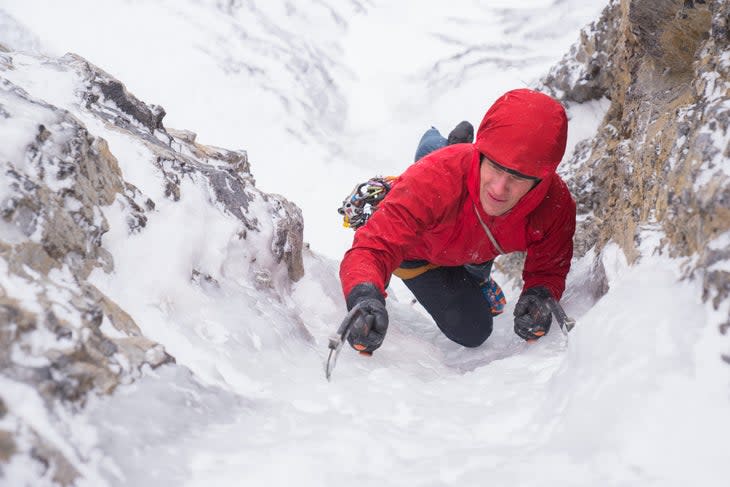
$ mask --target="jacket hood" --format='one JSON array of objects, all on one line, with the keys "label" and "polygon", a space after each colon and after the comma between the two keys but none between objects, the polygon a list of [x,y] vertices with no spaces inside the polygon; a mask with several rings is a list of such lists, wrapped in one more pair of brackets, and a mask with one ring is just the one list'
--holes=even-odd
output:
[{"label": "jacket hood", "polygon": [[547,95],[528,89],[517,89],[505,93],[489,108],[478,129],[475,145],[480,152],[498,164],[526,175],[545,179],[554,173],[564,154],[567,136],[567,118],[563,105]]}]

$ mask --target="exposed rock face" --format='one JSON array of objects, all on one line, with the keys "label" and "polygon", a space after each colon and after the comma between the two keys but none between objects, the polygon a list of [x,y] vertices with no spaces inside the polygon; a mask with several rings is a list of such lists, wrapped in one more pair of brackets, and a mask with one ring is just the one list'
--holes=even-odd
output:
[{"label": "exposed rock face", "polygon": [[576,249],[579,256],[595,245],[598,251],[610,240],[618,242],[631,262],[639,257],[640,229],[658,225],[667,235],[662,246],[674,256],[697,256],[687,270],[689,275],[699,272],[705,283],[705,295],[716,307],[730,296],[730,275],[720,263],[730,261],[730,246],[727,242],[730,229],[730,53],[730,3],[721,1],[647,0],[613,0],[603,12],[601,19],[584,30],[580,40],[543,81],[542,87],[568,104],[606,97],[610,100],[610,108],[595,138],[580,145],[565,166],[571,189],[577,200],[580,222],[576,238]]},{"label": "exposed rock face", "polygon": [[[93,271],[114,272],[114,258],[102,245],[102,237],[110,229],[104,210],[111,205],[122,209],[129,234],[142,231],[157,203],[123,178],[117,159],[105,140],[91,133],[87,123],[99,123],[139,140],[152,154],[151,160],[140,160],[139,164],[152,164],[161,176],[164,197],[178,202],[186,178],[208,187],[212,203],[241,222],[241,237],[271,229],[270,257],[283,266],[292,281],[302,277],[302,216],[299,208],[278,195],[266,195],[255,188],[246,153],[199,145],[191,132],[167,130],[162,126],[163,109],[145,104],[126,91],[122,83],[77,56],[37,60],[77,79],[76,95],[84,121],[69,112],[30,95],[12,80],[15,53],[0,53],[0,130],[7,135],[0,157],[0,379],[29,385],[38,392],[51,416],[61,408],[82,408],[89,393],[106,394],[140,376],[144,365],[154,368],[175,361],[162,346],[143,336],[137,323],[128,313],[87,280]],[[25,455],[37,461],[59,485],[71,485],[80,474],[67,452],[60,451],[7,406],[0,386],[0,418],[12,426],[11,430],[0,428],[0,467],[14,455]],[[262,222],[261,206],[268,210],[271,222]],[[253,201],[258,205],[257,212],[248,211]]]},{"label": "exposed rock face", "polygon": [[[301,210],[280,196],[263,193],[256,188],[246,153],[242,151],[234,151],[198,144],[194,133],[188,131],[166,130],[162,126],[163,108],[155,106],[148,106],[127,92],[123,85],[108,74],[77,56],[70,54],[63,58],[82,73],[88,84],[84,97],[87,109],[114,124],[132,131],[147,142],[147,146],[157,157],[157,165],[166,178],[166,195],[174,199],[180,199],[180,181],[184,176],[200,175],[206,179],[214,193],[216,202],[222,205],[225,210],[243,222],[248,230],[259,230],[259,224],[254,217],[249,216],[248,206],[252,198],[259,197],[266,201],[276,229],[271,248],[277,262],[286,262],[290,279],[296,281],[304,274],[301,254],[303,227]],[[109,110],[108,96],[119,110]]]}]

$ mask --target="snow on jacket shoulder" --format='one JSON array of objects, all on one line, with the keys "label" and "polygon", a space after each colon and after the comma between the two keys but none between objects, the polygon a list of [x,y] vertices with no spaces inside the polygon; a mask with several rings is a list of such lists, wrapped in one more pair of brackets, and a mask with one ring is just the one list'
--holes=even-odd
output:
[{"label": "snow on jacket shoulder", "polygon": [[506,214],[496,217],[485,214],[479,200],[479,152],[473,144],[456,144],[436,151],[410,167],[396,182],[393,188],[367,223],[356,232],[352,247],[345,255],[340,267],[340,276],[345,297],[356,284],[371,282],[385,295],[384,288],[392,272],[405,260],[424,260],[440,266],[458,266],[470,263],[482,263],[495,258],[499,253],[487,237],[478,219],[478,213],[505,252],[528,251],[523,274],[526,288],[541,285],[547,287],[558,300],[563,292],[572,254],[572,237],[575,226],[575,205],[563,181],[555,173],[546,178],[526,195]]}]

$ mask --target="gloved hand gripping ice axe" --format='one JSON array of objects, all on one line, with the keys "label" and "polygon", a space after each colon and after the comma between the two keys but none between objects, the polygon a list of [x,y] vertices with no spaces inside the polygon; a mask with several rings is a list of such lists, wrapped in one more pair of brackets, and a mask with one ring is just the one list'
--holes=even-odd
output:
[{"label": "gloved hand gripping ice axe", "polygon": [[568,332],[575,326],[575,320],[568,317],[558,301],[553,298],[549,290],[543,287],[539,286],[525,290],[520,297],[515,307],[515,333],[522,338],[529,342],[533,342],[548,333],[553,315],[558,322],[563,333],[567,338]]},{"label": "gloved hand gripping ice axe", "polygon": [[[364,331],[366,335],[372,326],[375,319],[373,315],[366,313],[364,305],[356,305],[348,312],[338,329],[336,333],[330,336],[328,346],[330,351],[328,357],[325,367],[326,378],[329,382],[339,354],[350,333],[352,326],[360,317],[364,315],[366,329]],[[363,355],[372,355],[372,352],[359,352]]]}]

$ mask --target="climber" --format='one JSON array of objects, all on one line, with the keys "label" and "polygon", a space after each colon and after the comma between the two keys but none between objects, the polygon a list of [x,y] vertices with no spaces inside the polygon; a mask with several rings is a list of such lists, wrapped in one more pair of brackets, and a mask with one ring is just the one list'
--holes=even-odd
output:
[{"label": "climber", "polygon": [[353,348],[367,354],[381,346],[387,330],[388,316],[385,305],[386,289],[392,273],[401,278],[448,338],[466,347],[478,347],[491,335],[493,316],[505,302],[496,302],[490,272],[495,256],[526,250],[523,272],[524,286],[514,310],[514,332],[524,340],[538,339],[549,331],[552,318],[547,301],[551,296],[559,300],[564,290],[573,252],[572,238],[575,228],[575,204],[566,185],[555,171],[564,154],[567,134],[567,117],[562,106],[549,96],[529,89],[517,89],[504,94],[486,112],[472,144],[468,122],[461,122],[446,141],[434,128],[424,134],[416,154],[417,161],[392,183],[392,187],[368,221],[356,231],[353,243],[341,262],[340,277],[348,310],[358,306],[363,311],[352,325],[348,340]]}]

